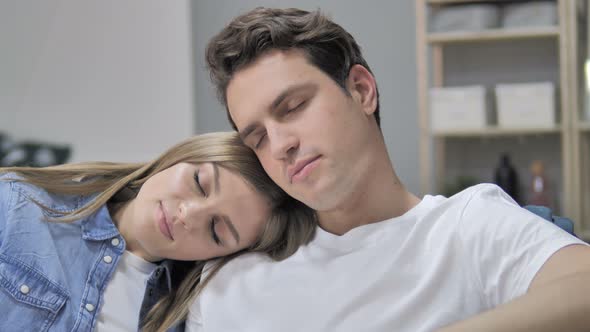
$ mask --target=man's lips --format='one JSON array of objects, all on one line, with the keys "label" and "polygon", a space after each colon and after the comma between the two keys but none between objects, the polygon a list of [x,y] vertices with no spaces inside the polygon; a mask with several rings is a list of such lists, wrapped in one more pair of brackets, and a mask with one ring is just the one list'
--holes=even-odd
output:
[{"label": "man's lips", "polygon": [[297,177],[301,176],[303,172],[302,171],[309,165],[317,160],[322,156],[320,155],[308,158],[298,161],[292,165],[287,168],[287,176],[289,180],[290,183],[293,183],[294,178],[297,179]]},{"label": "man's lips", "polygon": [[162,203],[162,202],[159,203],[158,212],[158,226],[163,235],[170,239],[170,240],[174,240],[169,222],[169,218],[167,217],[165,209]]}]

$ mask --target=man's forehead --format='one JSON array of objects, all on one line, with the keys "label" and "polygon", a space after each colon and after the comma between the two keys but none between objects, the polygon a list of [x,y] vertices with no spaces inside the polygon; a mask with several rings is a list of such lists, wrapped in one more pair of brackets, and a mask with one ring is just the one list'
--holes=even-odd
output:
[{"label": "man's forehead", "polygon": [[[240,89],[247,87],[255,88],[266,83],[260,80],[262,78],[272,81],[272,86],[277,87],[278,83],[286,84],[301,75],[303,71],[308,71],[314,67],[307,59],[302,51],[295,50],[289,51],[274,50],[261,55],[254,61],[236,71],[226,87],[227,96],[236,94],[236,86]],[[283,75],[276,75],[279,71]]]}]

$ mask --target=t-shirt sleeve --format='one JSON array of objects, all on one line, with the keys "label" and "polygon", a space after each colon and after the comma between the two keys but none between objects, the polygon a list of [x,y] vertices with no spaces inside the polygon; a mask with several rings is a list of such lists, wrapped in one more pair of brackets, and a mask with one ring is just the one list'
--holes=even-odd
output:
[{"label": "t-shirt sleeve", "polygon": [[[204,332],[205,330],[203,323],[202,307],[203,295],[203,290],[197,297],[190,306],[186,321],[185,328],[185,332]],[[209,277],[209,272],[212,266],[214,261],[209,261],[205,266],[202,273],[201,278],[203,281]]]},{"label": "t-shirt sleeve", "polygon": [[496,185],[479,185],[474,191],[464,207],[459,224],[459,232],[465,251],[469,256],[475,278],[479,283],[488,306],[493,307],[511,300],[526,293],[533,279],[544,263],[557,251],[565,246],[585,243],[564,231],[557,226],[517,205],[510,197]]},{"label": "t-shirt sleeve", "polygon": [[186,332],[203,332],[204,330],[202,324],[200,305],[200,297],[197,297],[190,306],[186,322],[185,327]]}]

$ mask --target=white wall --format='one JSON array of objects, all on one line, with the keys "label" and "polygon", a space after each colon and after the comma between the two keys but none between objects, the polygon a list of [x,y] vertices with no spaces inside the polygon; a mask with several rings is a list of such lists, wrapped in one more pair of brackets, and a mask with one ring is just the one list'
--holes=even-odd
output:
[{"label": "white wall", "polygon": [[185,0],[167,1],[145,0],[42,0],[0,0],[0,130],[17,140],[34,139],[71,144],[73,148],[72,161],[104,160],[109,161],[142,161],[152,159],[172,144],[192,134],[195,121],[193,116],[191,31],[189,3]]},{"label": "white wall", "polygon": [[207,43],[212,36],[217,33],[235,16],[258,6],[281,7],[296,7],[308,10],[321,9],[352,34],[363,49],[363,53],[376,77],[381,96],[381,115],[382,127],[389,152],[399,176],[411,191],[419,194],[419,168],[416,69],[414,0],[369,0],[365,1],[351,0],[305,0],[291,1],[269,0],[197,0],[192,3],[196,66],[196,86],[197,132],[205,132],[213,130],[230,130],[223,107],[217,101],[205,67],[204,54]]}]

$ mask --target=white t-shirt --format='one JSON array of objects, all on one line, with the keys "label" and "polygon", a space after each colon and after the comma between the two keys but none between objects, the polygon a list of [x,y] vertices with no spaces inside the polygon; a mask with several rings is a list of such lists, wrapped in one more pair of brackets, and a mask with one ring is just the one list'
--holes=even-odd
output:
[{"label": "white t-shirt", "polygon": [[122,255],[111,280],[107,285],[97,321],[96,326],[96,331],[101,332],[118,332],[137,331],[139,319],[139,315],[148,279],[151,274],[157,265],[149,262],[127,251],[125,251]]},{"label": "white t-shirt", "polygon": [[190,309],[186,331],[250,331],[254,332],[321,331],[407,331],[411,332],[430,331],[507,302],[525,293],[538,270],[551,255],[564,246],[582,242],[551,223],[517,206],[510,197],[495,185],[485,184],[472,187],[450,198],[439,196],[427,196],[414,208],[400,217],[355,228],[342,236],[337,236],[318,228],[316,238],[283,262],[274,262],[260,253],[244,255],[227,264],[211,281]]}]

